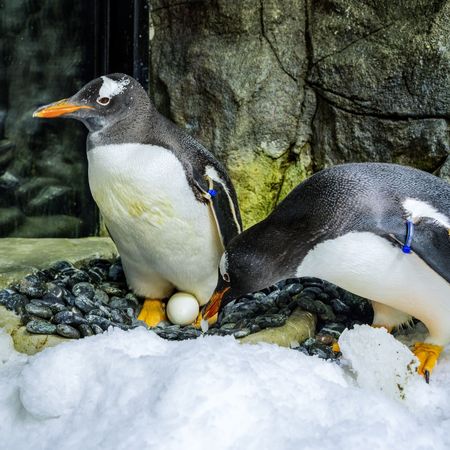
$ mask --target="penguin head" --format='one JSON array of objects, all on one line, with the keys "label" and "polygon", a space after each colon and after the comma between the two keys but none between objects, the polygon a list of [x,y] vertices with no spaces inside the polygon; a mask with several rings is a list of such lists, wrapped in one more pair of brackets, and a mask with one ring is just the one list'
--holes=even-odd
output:
[{"label": "penguin head", "polygon": [[205,307],[202,313],[204,319],[210,319],[217,313],[227,304],[236,299],[246,294],[260,290],[271,284],[270,265],[266,264],[266,257],[255,248],[247,243],[245,238],[249,229],[236,237],[230,243],[221,258],[219,266],[218,282],[214,292],[211,298]]},{"label": "penguin head", "polygon": [[91,81],[71,97],[40,107],[33,113],[33,117],[44,118],[53,118],[60,117],[77,119],[84,123],[90,131],[97,131],[122,120],[132,112],[150,103],[147,93],[135,79],[125,74],[116,73],[97,78]]}]

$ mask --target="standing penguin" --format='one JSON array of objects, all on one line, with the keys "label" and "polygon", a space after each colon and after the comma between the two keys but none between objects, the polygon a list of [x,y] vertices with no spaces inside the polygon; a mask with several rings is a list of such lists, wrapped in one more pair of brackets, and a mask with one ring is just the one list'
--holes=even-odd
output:
[{"label": "standing penguin", "polygon": [[215,314],[221,306],[242,295],[259,290],[285,278],[308,276],[322,278],[358,295],[372,300],[375,326],[384,326],[389,330],[410,320],[412,316],[421,320],[429,329],[429,336],[424,343],[415,343],[414,352],[420,361],[419,372],[428,378],[444,345],[450,343],[450,185],[437,177],[415,169],[392,164],[362,163],[337,166],[317,173],[294,189],[269,217],[239,235],[230,243],[220,261],[220,278],[214,294],[204,313],[205,320]]},{"label": "standing penguin", "polygon": [[127,282],[136,294],[146,297],[139,319],[152,326],[165,319],[164,300],[176,289],[193,294],[201,305],[207,302],[217,282],[217,266],[224,247],[241,229],[241,220],[234,188],[222,165],[199,143],[159,113],[140,84],[132,77],[122,74],[112,74],[92,80],[72,97],[39,108],[32,116],[43,118],[65,117],[79,120],[85,124],[89,131],[87,142],[88,172],[90,189],[120,254]]}]

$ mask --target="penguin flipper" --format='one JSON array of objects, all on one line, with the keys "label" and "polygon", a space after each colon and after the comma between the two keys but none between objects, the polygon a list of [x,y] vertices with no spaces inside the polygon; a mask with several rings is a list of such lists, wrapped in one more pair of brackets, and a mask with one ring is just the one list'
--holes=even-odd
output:
[{"label": "penguin flipper", "polygon": [[[431,268],[443,278],[450,283],[450,231],[432,219],[428,218],[423,218],[414,225],[414,233],[411,244],[411,250],[415,253]],[[405,227],[402,231],[398,230],[391,235],[397,243],[403,244],[405,241]]]},{"label": "penguin flipper", "polygon": [[207,175],[200,178],[196,177],[196,183],[203,196],[209,203],[217,228],[224,250],[231,240],[242,231],[239,214],[236,209],[233,199],[225,183],[220,180],[213,179]]}]

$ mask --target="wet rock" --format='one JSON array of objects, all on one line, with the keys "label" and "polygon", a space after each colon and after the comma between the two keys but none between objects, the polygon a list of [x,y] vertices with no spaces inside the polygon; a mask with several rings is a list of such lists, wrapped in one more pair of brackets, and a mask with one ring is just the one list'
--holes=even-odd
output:
[{"label": "wet rock", "polygon": [[94,286],[90,283],[86,282],[79,282],[81,283],[76,283],[72,288],[72,292],[76,297],[81,295],[86,297],[92,300],[95,294],[95,290]]},{"label": "wet rock", "polygon": [[85,295],[78,295],[77,297],[76,295],[74,302],[76,307],[78,307],[82,312],[87,313],[93,309],[96,308],[97,304],[95,302]]},{"label": "wet rock", "polygon": [[80,315],[69,311],[62,311],[56,314],[55,314],[52,320],[55,324],[56,324],[79,325],[85,323],[86,323],[86,319]]},{"label": "wet rock", "polygon": [[41,215],[45,214],[49,215],[54,214],[63,214],[68,213],[74,210],[73,204],[76,194],[73,188],[66,186],[51,185],[44,188],[31,200],[27,204],[24,208],[24,212],[28,215]]},{"label": "wet rock", "polygon": [[120,287],[111,283],[103,283],[98,287],[101,289],[107,294],[111,297],[111,296],[122,297],[126,294],[125,293]]},{"label": "wet rock", "polygon": [[53,324],[45,320],[30,320],[26,325],[26,330],[31,333],[36,334],[54,334],[56,331],[56,325]]},{"label": "wet rock", "polygon": [[24,306],[25,311],[29,314],[45,319],[50,319],[53,315],[52,311],[49,307],[45,306],[42,304],[35,304],[37,303],[32,301]]},{"label": "wet rock", "polygon": [[82,337],[86,337],[94,335],[94,332],[91,326],[87,324],[82,324],[78,326],[78,328]]},{"label": "wet rock", "polygon": [[112,281],[116,282],[125,280],[125,276],[123,271],[122,264],[118,262],[111,265],[108,271],[108,278]]},{"label": "wet rock", "polygon": [[79,331],[75,328],[69,325],[65,324],[59,324],[57,325],[56,326],[56,333],[61,336],[66,338],[77,339],[81,336]]},{"label": "wet rock", "polygon": [[107,303],[108,305],[110,300],[109,297],[103,290],[99,289],[95,289],[94,294],[93,300],[95,303],[99,303],[107,305]]},{"label": "wet rock", "polygon": [[104,332],[103,328],[96,324],[97,323],[93,323],[90,325],[95,335],[102,334]]},{"label": "wet rock", "polygon": [[21,294],[36,298],[37,297],[42,297],[46,292],[46,287],[42,279],[35,275],[28,275],[18,283],[17,288]]}]

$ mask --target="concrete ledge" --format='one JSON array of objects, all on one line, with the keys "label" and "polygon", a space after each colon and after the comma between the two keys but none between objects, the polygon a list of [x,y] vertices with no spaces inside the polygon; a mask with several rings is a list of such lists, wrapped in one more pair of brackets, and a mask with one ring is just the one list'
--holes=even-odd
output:
[{"label": "concrete ledge", "polygon": [[112,258],[117,256],[117,250],[113,242],[110,238],[102,237],[91,237],[78,239],[50,238],[6,238],[0,239],[0,289],[22,278],[36,269],[44,268],[59,260],[65,260],[75,264],[81,263],[85,260],[93,258]]}]

